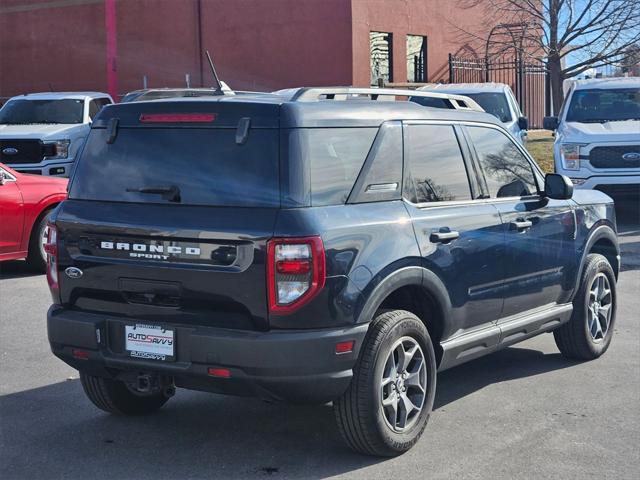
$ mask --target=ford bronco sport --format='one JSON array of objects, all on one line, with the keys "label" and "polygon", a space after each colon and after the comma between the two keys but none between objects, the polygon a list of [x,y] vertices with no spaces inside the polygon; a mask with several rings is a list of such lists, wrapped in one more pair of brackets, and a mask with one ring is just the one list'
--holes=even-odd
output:
[{"label": "ford bronco sport", "polygon": [[[619,253],[612,200],[600,191],[575,192],[568,178],[553,173],[545,177],[527,153],[491,115],[472,110],[427,108],[401,99],[427,93],[370,89],[299,89],[288,95],[265,94],[172,99],[107,106],[95,120],[70,185],[69,198],[55,210],[48,239],[48,279],[54,302],[48,313],[48,335],[53,354],[78,370],[87,397],[100,409],[117,414],[145,414],[161,408],[177,387],[295,402],[333,403],[337,424],[347,444],[361,453],[384,456],[398,455],[419,441],[434,403],[437,372],[552,330],[561,353],[570,358],[595,359],[608,350],[614,330]],[[400,94],[396,102],[375,100]]]}]

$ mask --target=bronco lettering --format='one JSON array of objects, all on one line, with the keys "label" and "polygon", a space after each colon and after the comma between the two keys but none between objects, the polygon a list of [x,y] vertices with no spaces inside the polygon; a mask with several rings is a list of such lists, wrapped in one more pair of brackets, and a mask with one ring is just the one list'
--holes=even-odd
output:
[{"label": "bronco lettering", "polygon": [[[142,252],[140,253],[130,253],[130,257],[139,258],[164,259],[168,259],[169,255],[157,255],[165,252],[165,247],[162,245],[150,245],[139,243],[134,243],[132,244],[124,242],[102,241],[100,243],[100,248],[106,250],[118,250],[125,251]],[[167,254],[176,255],[182,255],[200,256],[202,250],[198,247],[184,247],[172,245],[166,247]],[[143,252],[151,252],[149,253],[141,253]]]}]

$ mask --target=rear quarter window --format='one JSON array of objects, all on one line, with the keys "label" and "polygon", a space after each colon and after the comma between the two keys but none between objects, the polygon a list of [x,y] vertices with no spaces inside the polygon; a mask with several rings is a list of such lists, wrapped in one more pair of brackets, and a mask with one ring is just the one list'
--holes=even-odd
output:
[{"label": "rear quarter window", "polygon": [[290,162],[299,162],[308,165],[310,179],[311,199],[311,206],[339,205],[346,202],[375,138],[379,128],[304,128],[292,130],[291,134],[294,138],[289,142],[296,147],[290,154]]}]

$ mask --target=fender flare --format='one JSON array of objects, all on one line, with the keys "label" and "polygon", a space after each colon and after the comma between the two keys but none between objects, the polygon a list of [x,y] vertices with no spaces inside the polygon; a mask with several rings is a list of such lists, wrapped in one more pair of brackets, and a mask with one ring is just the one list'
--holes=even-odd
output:
[{"label": "fender flare", "polygon": [[[572,300],[579,288],[582,274],[586,260],[586,258],[594,244],[601,239],[608,239],[614,246],[619,263],[620,259],[620,250],[616,234],[612,227],[607,224],[601,224],[593,230],[590,233],[586,241],[582,252],[575,282],[574,291],[572,298]],[[619,273],[620,265],[611,265],[617,275]]]},{"label": "fender flare", "polygon": [[365,298],[364,304],[355,314],[356,324],[368,323],[372,320],[373,316],[387,296],[394,291],[402,287],[409,286],[417,286],[425,289],[432,298],[438,309],[445,326],[450,324],[451,302],[447,290],[442,281],[436,274],[429,270],[418,266],[410,266],[396,270],[381,280]]}]

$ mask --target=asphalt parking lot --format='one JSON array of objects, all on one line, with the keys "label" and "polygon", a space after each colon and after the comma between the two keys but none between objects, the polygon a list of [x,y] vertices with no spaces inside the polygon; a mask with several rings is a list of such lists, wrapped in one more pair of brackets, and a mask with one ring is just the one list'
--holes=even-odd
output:
[{"label": "asphalt parking lot", "polygon": [[299,407],[179,390],[176,396],[156,415],[139,418],[117,418],[99,411],[85,398],[76,372],[52,356],[47,343],[45,315],[50,299],[44,276],[31,274],[20,261],[3,264],[0,280],[0,475],[2,479],[69,478],[113,479],[216,478],[432,478],[489,478],[636,479],[640,466],[640,225],[621,225],[620,240],[623,250],[623,269],[619,282],[619,307],[613,342],[605,357],[585,364],[562,359],[550,335],[545,335],[443,373],[439,378],[435,410],[421,442],[403,457],[384,460],[354,455],[341,443],[330,407]]}]

